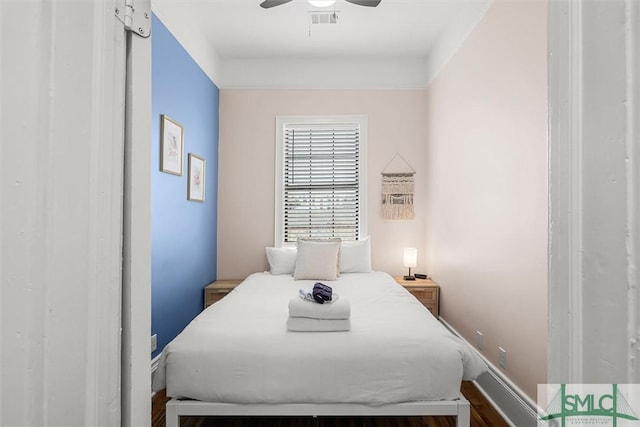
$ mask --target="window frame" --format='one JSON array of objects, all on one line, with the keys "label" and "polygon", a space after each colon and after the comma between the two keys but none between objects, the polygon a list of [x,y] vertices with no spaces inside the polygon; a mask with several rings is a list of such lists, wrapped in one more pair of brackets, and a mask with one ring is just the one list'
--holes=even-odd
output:
[{"label": "window frame", "polygon": [[358,239],[368,236],[368,176],[367,172],[368,154],[368,115],[312,115],[310,116],[276,116],[276,122],[275,179],[275,218],[274,247],[295,246],[293,242],[284,242],[284,131],[285,127],[293,125],[332,125],[357,124],[359,128],[359,191]]}]

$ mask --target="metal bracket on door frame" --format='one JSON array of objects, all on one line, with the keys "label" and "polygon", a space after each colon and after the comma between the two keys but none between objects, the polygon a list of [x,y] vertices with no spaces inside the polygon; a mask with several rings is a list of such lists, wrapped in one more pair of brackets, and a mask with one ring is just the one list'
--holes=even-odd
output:
[{"label": "metal bracket on door frame", "polygon": [[115,15],[124,25],[125,29],[133,32],[144,38],[150,37],[151,27],[151,13],[148,1],[140,1],[139,3],[147,7],[142,6],[140,10],[136,10],[134,4],[134,0],[115,0]]}]

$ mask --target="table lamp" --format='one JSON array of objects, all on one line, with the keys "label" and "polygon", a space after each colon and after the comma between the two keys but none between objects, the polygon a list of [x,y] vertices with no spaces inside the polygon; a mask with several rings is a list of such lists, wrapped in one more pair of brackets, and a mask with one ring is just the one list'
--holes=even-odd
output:
[{"label": "table lamp", "polygon": [[408,275],[404,276],[404,280],[415,280],[415,277],[411,273],[411,268],[417,266],[417,248],[403,248],[403,262],[404,266],[409,268],[409,272]]}]

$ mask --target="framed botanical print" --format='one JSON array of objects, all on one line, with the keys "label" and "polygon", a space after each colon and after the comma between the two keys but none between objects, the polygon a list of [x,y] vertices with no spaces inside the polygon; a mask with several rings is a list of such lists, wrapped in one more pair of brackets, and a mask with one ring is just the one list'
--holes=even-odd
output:
[{"label": "framed botanical print", "polygon": [[189,153],[188,164],[188,200],[204,202],[205,196],[206,174],[205,176],[206,160],[194,154]]},{"label": "framed botanical print", "polygon": [[161,115],[161,139],[160,162],[160,171],[180,176],[183,175],[184,130],[182,125],[165,115]]}]

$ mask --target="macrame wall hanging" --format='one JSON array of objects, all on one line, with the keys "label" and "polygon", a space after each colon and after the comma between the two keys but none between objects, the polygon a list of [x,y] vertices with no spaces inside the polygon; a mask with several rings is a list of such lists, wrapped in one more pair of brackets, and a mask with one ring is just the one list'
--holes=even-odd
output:
[{"label": "macrame wall hanging", "polygon": [[382,200],[383,218],[391,220],[409,220],[414,219],[414,177],[416,172],[400,154],[396,153],[392,159],[382,171]]}]

